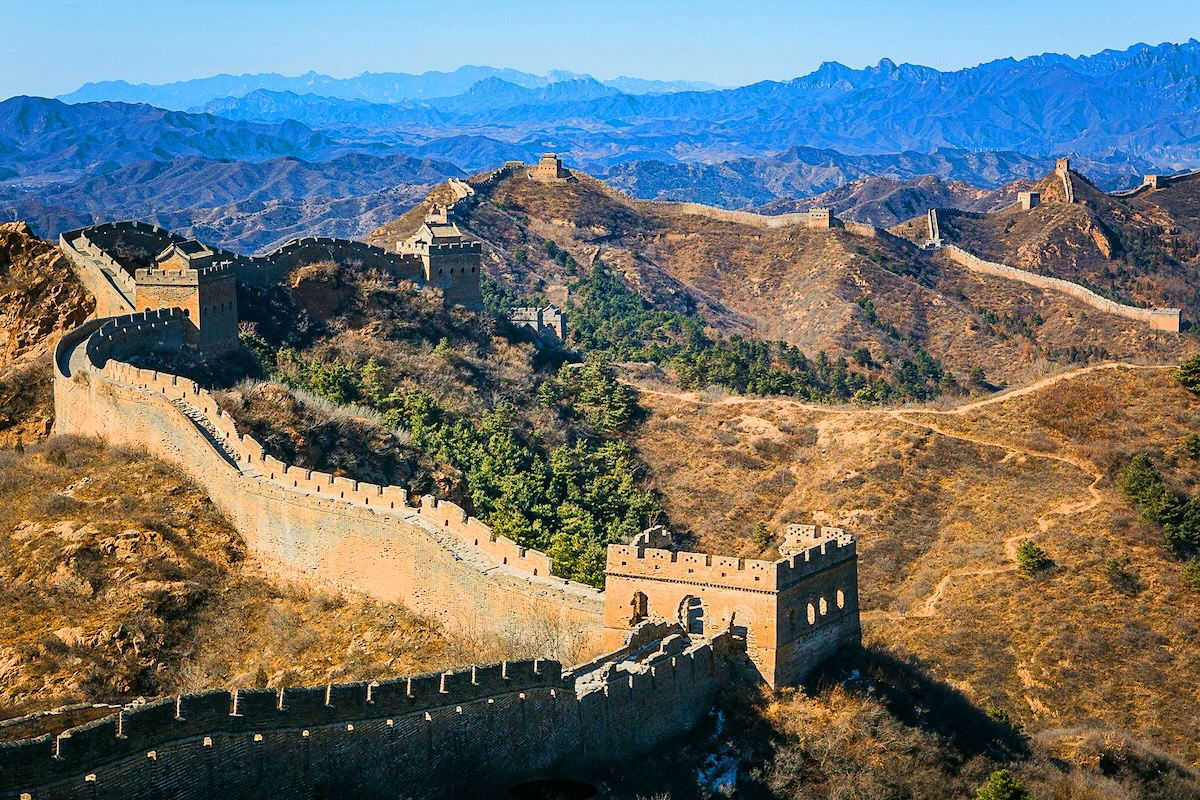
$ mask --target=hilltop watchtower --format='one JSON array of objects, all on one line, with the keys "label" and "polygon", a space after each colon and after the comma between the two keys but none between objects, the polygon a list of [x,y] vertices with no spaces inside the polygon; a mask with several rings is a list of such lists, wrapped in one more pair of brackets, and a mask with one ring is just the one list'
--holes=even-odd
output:
[{"label": "hilltop watchtower", "polygon": [[828,229],[832,227],[833,219],[831,211],[828,207],[813,207],[808,210],[806,220],[806,227],[812,229]]},{"label": "hilltop watchtower", "polygon": [[791,525],[777,562],[667,550],[669,539],[661,529],[651,529],[635,539],[631,545],[609,545],[607,557],[605,593],[605,637],[617,646],[632,627],[647,618],[677,622],[690,634],[708,636],[727,630],[745,638],[748,655],[765,681],[772,686],[796,685],[818,663],[844,644],[857,643],[861,636],[858,605],[856,544],[842,529]]},{"label": "hilltop watchtower", "polygon": [[215,252],[199,242],[190,240],[170,244],[158,254],[153,267],[135,270],[135,301],[137,310],[148,311],[170,308],[181,308],[191,323],[186,336],[187,343],[207,354],[221,353],[238,345],[238,325],[236,280],[231,265],[215,263]]},{"label": "hilltop watchtower", "polygon": [[423,266],[426,285],[442,288],[447,304],[461,305],[472,310],[481,310],[483,305],[480,284],[482,248],[481,242],[467,239],[455,223],[449,220],[445,207],[435,206],[422,225],[411,237],[396,244],[399,253],[419,257]]},{"label": "hilltop watchtower", "polygon": [[545,153],[538,163],[531,166],[528,174],[531,179],[542,182],[565,182],[570,174],[563,168],[561,159],[556,153]]}]

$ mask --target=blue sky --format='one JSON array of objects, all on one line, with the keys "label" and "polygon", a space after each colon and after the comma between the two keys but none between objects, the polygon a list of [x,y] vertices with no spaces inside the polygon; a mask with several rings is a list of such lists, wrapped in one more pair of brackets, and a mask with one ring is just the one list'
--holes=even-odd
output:
[{"label": "blue sky", "polygon": [[553,68],[587,72],[603,79],[621,74],[643,77],[700,79],[728,85],[800,76],[828,59],[859,67],[886,57],[950,70],[1001,57],[1054,51],[1077,55],[1139,42],[1183,41],[1200,33],[1200,3],[1154,0],[1138,2],[1081,0],[1008,0],[990,3],[938,0],[896,3],[873,0],[786,2],[779,0],[601,0],[381,1],[123,0],[0,0],[0,96],[63,94],[90,80],[120,79],[156,83],[220,73],[317,71],[344,77],[366,70],[416,72],[477,63],[541,73]]}]

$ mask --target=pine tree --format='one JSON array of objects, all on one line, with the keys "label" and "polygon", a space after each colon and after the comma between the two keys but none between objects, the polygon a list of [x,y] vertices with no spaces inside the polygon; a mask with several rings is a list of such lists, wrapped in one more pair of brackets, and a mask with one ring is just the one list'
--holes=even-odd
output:
[{"label": "pine tree", "polygon": [[1200,394],[1200,355],[1192,357],[1181,363],[1175,374],[1176,380],[1188,390],[1194,394]]},{"label": "pine tree", "polygon": [[975,796],[977,800],[1027,800],[1030,796],[1024,786],[1014,779],[1007,770],[999,770],[991,774],[987,780],[978,789]]}]

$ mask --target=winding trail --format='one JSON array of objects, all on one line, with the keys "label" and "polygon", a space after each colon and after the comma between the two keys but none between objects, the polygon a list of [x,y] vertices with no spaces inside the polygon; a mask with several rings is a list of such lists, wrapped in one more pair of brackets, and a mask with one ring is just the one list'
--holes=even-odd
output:
[{"label": "winding trail", "polygon": [[949,430],[931,422],[913,417],[933,415],[959,416],[978,409],[1035,393],[1057,383],[1102,370],[1172,370],[1173,366],[1105,362],[1049,376],[1017,389],[947,409],[864,408],[815,404],[782,398],[761,398],[727,397],[714,401],[704,401],[696,392],[670,392],[645,388],[631,382],[626,382],[640,393],[666,397],[696,405],[713,406],[751,405],[755,404],[786,405],[820,413],[887,416],[905,424],[946,437],[1006,451],[1005,460],[1015,456],[1043,459],[1068,464],[1091,478],[1086,494],[1066,500],[1038,517],[1035,530],[1024,532],[1005,538],[1002,543],[1008,564],[998,567],[954,570],[943,576],[929,596],[912,610],[906,612],[886,611],[868,612],[873,616],[896,619],[933,617],[938,612],[938,604],[956,579],[1017,571],[1016,556],[1020,543],[1050,530],[1060,518],[1085,513],[1098,506],[1104,497],[1098,488],[1104,476],[1093,463],[1073,456],[1032,451],[1009,443],[985,439]]}]

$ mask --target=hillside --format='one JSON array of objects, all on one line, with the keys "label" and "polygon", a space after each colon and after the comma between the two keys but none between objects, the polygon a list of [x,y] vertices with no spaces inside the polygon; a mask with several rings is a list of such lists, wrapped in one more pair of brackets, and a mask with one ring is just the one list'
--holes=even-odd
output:
[{"label": "hillside", "polygon": [[[1190,277],[1200,256],[1200,237],[1189,222],[1197,207],[1187,182],[1127,198],[1110,196],[1100,191],[1079,172],[1072,170],[1071,177],[1076,203],[1062,203],[1064,192],[1062,178],[1051,172],[1033,187],[1042,194],[1043,204],[1027,212],[1016,206],[988,215],[947,212],[940,217],[943,237],[986,259],[1077,282],[1102,293],[1137,305],[1181,307],[1187,312],[1200,306],[1200,291]],[[918,218],[909,229],[918,231],[922,222]],[[1172,198],[1153,202],[1149,197]]]},{"label": "hillside", "polygon": [[[991,382],[1014,382],[1040,373],[1048,363],[1099,357],[1169,359],[1191,346],[1176,337],[1150,334],[1140,325],[1081,308],[1066,297],[967,272],[892,237],[871,239],[842,230],[809,230],[801,226],[766,228],[702,214],[680,206],[635,201],[582,174],[577,181],[553,186],[511,176],[490,187],[479,183],[479,201],[457,216],[462,226],[485,243],[485,270],[502,288],[527,296],[542,294],[558,299],[597,260],[657,308],[697,314],[716,332],[785,341],[813,359],[823,352],[832,359],[866,349],[858,360],[862,374],[895,381],[905,361],[918,361],[923,352],[960,380],[980,367]],[[421,207],[374,232],[368,240],[388,246],[417,227],[429,199]]]},{"label": "hillside", "polygon": [[206,497],[174,467],[141,454],[110,449],[98,441],[58,436],[19,452],[0,450],[0,672],[0,718],[75,702],[125,702],[133,698],[217,686],[291,685],[412,673],[469,658],[443,641],[434,629],[396,606],[281,584],[263,577],[261,566],[246,556],[241,540]]},{"label": "hillside", "polygon": [[65,258],[56,247],[34,237],[25,223],[0,223],[0,447],[11,447],[22,440],[31,441],[49,433],[52,418],[49,358],[56,337],[77,325],[90,315],[94,304],[72,272]]},{"label": "hillside", "polygon": [[[756,554],[755,525],[765,523],[771,548],[787,522],[808,520],[844,526],[858,534],[865,642],[902,660],[911,658],[983,709],[1003,709],[1031,732],[1077,727],[1121,727],[1196,764],[1200,762],[1193,721],[1200,713],[1192,681],[1200,662],[1200,643],[1193,613],[1197,597],[1181,581],[1181,565],[1163,547],[1161,533],[1144,524],[1113,484],[1116,475],[1136,452],[1149,451],[1192,486],[1200,473],[1181,448],[1200,409],[1200,401],[1180,388],[1166,369],[1098,369],[1068,374],[1004,396],[952,410],[861,410],[732,397],[685,395],[643,388],[639,396],[650,415],[633,437],[675,524],[689,528],[700,551]],[[1027,538],[1037,542],[1054,562],[1052,568],[1031,578],[1015,568],[1014,551]]]},{"label": "hillside", "polygon": [[251,162],[181,156],[167,161],[141,161],[70,182],[52,184],[34,191],[18,186],[0,186],[0,203],[46,238],[55,238],[63,231],[116,219],[139,219],[240,252],[266,251],[291,239],[315,234],[357,239],[418,202],[433,185],[462,173],[449,163],[400,155],[377,156],[349,154],[318,163],[287,157]]}]

